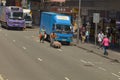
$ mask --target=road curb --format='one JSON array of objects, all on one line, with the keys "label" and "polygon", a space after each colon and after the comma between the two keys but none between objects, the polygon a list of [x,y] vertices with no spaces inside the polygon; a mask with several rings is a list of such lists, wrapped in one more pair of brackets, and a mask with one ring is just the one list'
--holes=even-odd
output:
[{"label": "road curb", "polygon": [[120,63],[120,61],[117,59],[110,57],[109,55],[107,56],[100,54],[100,53],[93,50],[88,49],[75,44],[76,43],[72,43],[72,45],[82,49],[95,54],[104,58],[111,60],[111,62],[113,62]]}]

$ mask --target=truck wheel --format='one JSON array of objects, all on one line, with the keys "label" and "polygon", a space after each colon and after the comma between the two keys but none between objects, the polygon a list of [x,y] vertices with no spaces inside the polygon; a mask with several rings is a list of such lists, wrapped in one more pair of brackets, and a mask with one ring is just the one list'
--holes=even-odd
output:
[{"label": "truck wheel", "polygon": [[66,42],[67,45],[70,45],[70,42]]}]

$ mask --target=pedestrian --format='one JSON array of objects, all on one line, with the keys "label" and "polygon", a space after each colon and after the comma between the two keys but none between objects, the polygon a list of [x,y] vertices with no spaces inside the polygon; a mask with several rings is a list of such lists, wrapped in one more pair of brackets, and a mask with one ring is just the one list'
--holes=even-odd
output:
[{"label": "pedestrian", "polygon": [[43,28],[40,30],[39,39],[40,37],[40,42],[44,43],[44,39],[46,34],[45,35],[45,30]]},{"label": "pedestrian", "polygon": [[104,55],[108,55],[107,49],[108,49],[110,42],[109,37],[108,39],[107,35],[105,35],[102,42],[104,50]]},{"label": "pedestrian", "polygon": [[55,40],[57,36],[56,33],[52,32],[50,35],[50,46],[52,46],[52,45]]},{"label": "pedestrian", "polygon": [[102,47],[102,41],[104,37],[104,35],[102,31],[101,30],[98,34],[98,40],[100,50]]},{"label": "pedestrian", "polygon": [[113,37],[112,32],[109,37],[110,43],[110,48],[112,48],[113,50],[114,46]]},{"label": "pedestrian", "polygon": [[84,43],[86,39],[86,35],[84,34],[86,34],[86,30],[85,27],[82,27],[81,32],[81,37],[82,43]]},{"label": "pedestrian", "polygon": [[[120,48],[120,35],[118,35],[118,42]],[[120,33],[119,32],[119,34],[120,34]]]},{"label": "pedestrian", "polygon": [[87,44],[89,41],[89,34],[90,34],[88,30],[88,28],[85,33],[86,39]]},{"label": "pedestrian", "polygon": [[81,36],[82,38],[82,43],[85,43],[86,37],[85,32],[82,32]]}]

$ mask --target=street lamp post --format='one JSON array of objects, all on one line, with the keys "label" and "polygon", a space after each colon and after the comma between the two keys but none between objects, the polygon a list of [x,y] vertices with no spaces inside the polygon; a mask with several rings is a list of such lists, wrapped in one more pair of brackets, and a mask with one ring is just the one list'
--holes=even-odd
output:
[{"label": "street lamp post", "polygon": [[81,0],[79,0],[79,4],[78,17],[78,22],[77,35],[77,46],[79,44],[79,40],[80,32],[81,20]]}]

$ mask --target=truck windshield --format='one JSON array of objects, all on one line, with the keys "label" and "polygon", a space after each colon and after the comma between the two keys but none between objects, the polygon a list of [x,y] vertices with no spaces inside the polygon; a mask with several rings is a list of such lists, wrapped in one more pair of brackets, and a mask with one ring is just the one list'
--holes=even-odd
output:
[{"label": "truck windshield", "polygon": [[71,27],[69,26],[71,25],[66,25],[56,24],[56,32],[65,33],[71,33],[72,31]]},{"label": "truck windshield", "polygon": [[11,19],[15,19],[22,20],[25,19],[23,17],[23,13],[21,12],[15,12],[11,13],[12,14],[8,17]]},{"label": "truck windshield", "polygon": [[24,16],[25,21],[32,21],[32,18],[29,16]]}]

